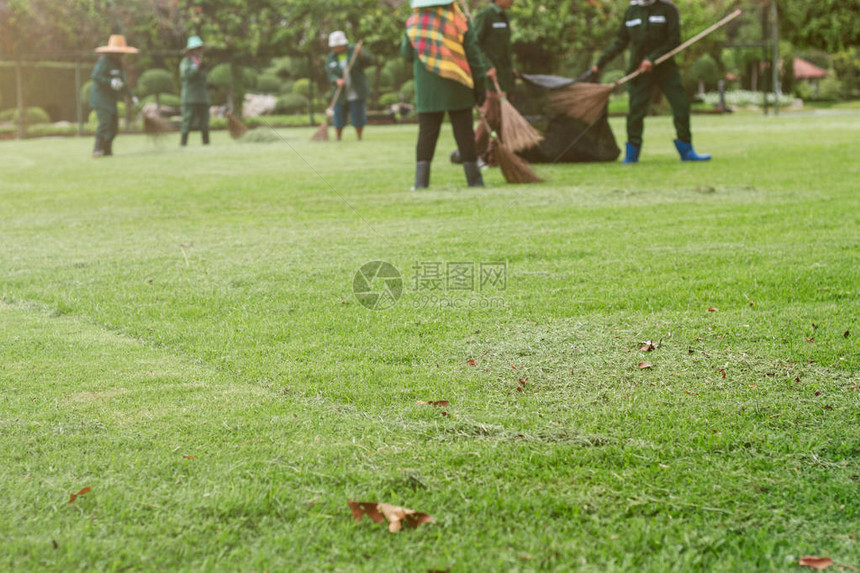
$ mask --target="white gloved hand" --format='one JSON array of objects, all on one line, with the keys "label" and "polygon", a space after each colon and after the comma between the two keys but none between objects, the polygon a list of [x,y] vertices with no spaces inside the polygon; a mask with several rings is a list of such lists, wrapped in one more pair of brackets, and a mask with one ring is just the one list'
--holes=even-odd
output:
[{"label": "white gloved hand", "polygon": [[121,91],[124,85],[123,81],[119,78],[112,78],[110,84],[112,88],[116,91]]},{"label": "white gloved hand", "polygon": [[134,106],[138,106],[139,104],[139,99],[137,96],[133,96],[132,98],[132,102]]}]

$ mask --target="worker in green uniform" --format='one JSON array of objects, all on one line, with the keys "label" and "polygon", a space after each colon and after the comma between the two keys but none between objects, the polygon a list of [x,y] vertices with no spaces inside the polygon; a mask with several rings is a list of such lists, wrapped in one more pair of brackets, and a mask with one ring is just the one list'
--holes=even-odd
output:
[{"label": "worker in green uniform", "polygon": [[690,104],[683,87],[678,66],[672,58],[655,67],[653,62],[681,44],[680,17],[677,7],[668,0],[632,0],[623,21],[610,48],[599,60],[592,70],[596,74],[608,63],[630,45],[629,73],[640,69],[643,73],[629,83],[629,111],[627,121],[628,139],[624,163],[630,164],[638,162],[643,139],[644,119],[647,114],[653,88],[659,86],[672,107],[677,137],[674,143],[683,161],[708,161],[712,156],[698,154],[693,150],[690,126]]},{"label": "worker in green uniform", "polygon": [[127,96],[131,97],[135,106],[139,101],[131,92],[127,84],[123,63],[124,55],[139,53],[138,49],[128,46],[125,37],[121,35],[112,35],[109,39],[108,45],[97,48],[96,52],[102,55],[99,59],[91,75],[92,83],[89,102],[90,108],[96,112],[98,122],[93,157],[113,156],[112,143],[118,132],[118,102]]},{"label": "worker in green uniform", "polygon": [[334,115],[333,121],[336,131],[338,141],[342,140],[342,133],[347,121],[347,114],[356,130],[358,140],[362,140],[363,129],[366,124],[366,103],[369,93],[365,70],[372,62],[370,54],[363,46],[357,56],[347,76],[346,71],[355,53],[356,45],[349,43],[346,34],[342,31],[335,31],[329,35],[329,46],[332,51],[328,54],[326,62],[326,74],[333,87],[332,97],[340,86],[340,93],[333,109]]},{"label": "worker in green uniform", "polygon": [[470,22],[457,3],[450,0],[411,0],[412,11],[401,46],[401,55],[413,64],[419,131],[416,153],[415,190],[429,187],[430,169],[445,113],[449,115],[464,168],[467,184],[471,187],[483,186],[484,182],[477,161],[472,110],[476,104],[480,105],[485,97],[485,71],[483,58]]},{"label": "worker in green uniform", "polygon": [[[474,26],[478,44],[485,59],[487,67],[487,101],[484,111],[485,117],[491,129],[498,133],[501,132],[501,113],[498,95],[495,89],[496,82],[509,101],[515,100],[515,83],[516,73],[513,66],[513,58],[511,38],[511,27],[507,11],[512,7],[514,0],[491,0],[490,5],[479,12],[474,19]],[[490,151],[490,135],[481,121],[476,131],[476,143],[479,154],[488,165],[495,165],[494,156]]]},{"label": "worker in green uniform", "polygon": [[[491,0],[491,4],[476,15],[474,19],[474,27],[480,49],[492,67],[485,73],[490,80],[497,80],[501,90],[507,94],[510,101],[514,93],[516,73],[513,66],[513,61],[511,39],[511,28],[507,12],[512,6],[515,0]],[[492,85],[488,88],[493,89]]]},{"label": "worker in green uniform", "polygon": [[207,78],[208,74],[206,64],[203,59],[204,43],[199,36],[193,36],[188,39],[185,55],[180,64],[180,75],[182,83],[182,107],[181,146],[187,146],[189,132],[197,126],[201,132],[203,145],[209,145],[210,98]]}]

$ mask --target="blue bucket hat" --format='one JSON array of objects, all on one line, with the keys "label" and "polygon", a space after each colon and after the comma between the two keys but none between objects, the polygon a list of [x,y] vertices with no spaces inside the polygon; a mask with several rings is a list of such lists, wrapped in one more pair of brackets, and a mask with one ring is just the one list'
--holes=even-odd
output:
[{"label": "blue bucket hat", "polygon": [[188,51],[199,48],[204,46],[204,42],[202,40],[199,36],[193,36],[188,39],[187,45],[185,50]]}]

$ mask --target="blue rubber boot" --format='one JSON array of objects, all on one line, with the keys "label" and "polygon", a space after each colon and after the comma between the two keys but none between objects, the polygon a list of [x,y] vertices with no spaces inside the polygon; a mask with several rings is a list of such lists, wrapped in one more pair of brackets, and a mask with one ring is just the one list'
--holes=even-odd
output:
[{"label": "blue rubber boot", "polygon": [[623,164],[634,164],[638,163],[641,148],[627,142],[626,145],[626,154],[624,159]]},{"label": "blue rubber boot", "polygon": [[710,154],[704,154],[700,155],[695,152],[691,143],[686,143],[680,140],[676,139],[674,143],[678,151],[682,161],[708,161],[712,158]]}]

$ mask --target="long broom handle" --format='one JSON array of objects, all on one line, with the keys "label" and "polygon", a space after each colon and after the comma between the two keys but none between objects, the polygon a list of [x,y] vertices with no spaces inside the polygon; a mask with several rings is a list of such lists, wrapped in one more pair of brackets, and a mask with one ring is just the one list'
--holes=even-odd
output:
[{"label": "long broom handle", "polygon": [[[347,79],[354,63],[361,51],[363,41],[359,41],[357,44],[352,57],[348,63],[347,67],[344,73],[344,79]],[[343,88],[344,84],[338,86],[328,110],[332,110],[336,104],[339,98]]]},{"label": "long broom handle", "polygon": [[[659,65],[692,45],[725,25],[742,14],[744,12],[740,9],[738,9],[718,22],[675,48],[655,61],[654,66]],[[616,81],[614,85],[619,86],[637,77],[643,73],[640,69]]]}]

